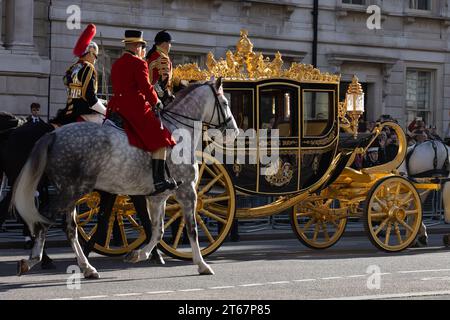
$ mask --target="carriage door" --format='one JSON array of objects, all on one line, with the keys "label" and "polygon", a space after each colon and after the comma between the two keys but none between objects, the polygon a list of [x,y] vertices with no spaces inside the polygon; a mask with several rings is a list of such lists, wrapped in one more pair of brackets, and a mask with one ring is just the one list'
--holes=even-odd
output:
[{"label": "carriage door", "polygon": [[[257,85],[257,117],[259,149],[258,161],[259,165],[257,185],[259,192],[271,194],[284,194],[297,191],[299,186],[299,164],[298,160],[299,142],[299,116],[298,112],[299,90],[299,86],[291,83],[276,82],[278,83],[267,82]],[[271,139],[277,132],[279,136],[279,146],[278,150],[279,156],[276,160],[271,162],[272,166],[263,159],[266,155],[270,158],[271,154],[270,147]]]},{"label": "carriage door", "polygon": [[301,188],[304,189],[309,187],[321,179],[330,165],[336,154],[338,130],[337,98],[335,86],[331,85],[317,84],[304,84],[301,91],[302,107],[301,121],[302,125],[301,136],[301,171],[300,180]]}]

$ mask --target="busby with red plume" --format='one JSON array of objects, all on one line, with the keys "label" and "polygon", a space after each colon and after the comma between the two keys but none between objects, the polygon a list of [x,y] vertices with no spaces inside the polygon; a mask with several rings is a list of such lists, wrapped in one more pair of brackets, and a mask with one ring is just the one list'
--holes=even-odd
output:
[{"label": "busby with red plume", "polygon": [[82,57],[88,53],[93,53],[96,57],[98,54],[98,45],[94,42],[92,40],[94,37],[96,33],[96,26],[93,24],[89,24],[83,32],[79,38],[73,50],[74,55],[81,58]]}]

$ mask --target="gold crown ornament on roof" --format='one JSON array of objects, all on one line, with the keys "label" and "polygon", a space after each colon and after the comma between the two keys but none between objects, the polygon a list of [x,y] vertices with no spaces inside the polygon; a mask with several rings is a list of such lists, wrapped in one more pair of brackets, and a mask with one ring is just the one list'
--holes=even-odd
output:
[{"label": "gold crown ornament on roof", "polygon": [[250,81],[271,78],[285,78],[298,81],[334,83],[339,83],[341,76],[328,73],[323,73],[318,69],[308,64],[296,63],[292,63],[288,69],[283,68],[282,54],[278,51],[272,61],[268,57],[264,57],[262,53],[253,51],[253,44],[248,37],[248,31],[244,29],[240,31],[240,38],[236,45],[236,50],[234,53],[230,50],[227,51],[225,59],[221,58],[217,61],[212,52],[208,53],[206,61],[207,70],[201,70],[196,63],[177,66],[174,70],[174,77],[192,81],[201,81],[210,79],[212,76],[216,77],[222,77],[228,80]]}]

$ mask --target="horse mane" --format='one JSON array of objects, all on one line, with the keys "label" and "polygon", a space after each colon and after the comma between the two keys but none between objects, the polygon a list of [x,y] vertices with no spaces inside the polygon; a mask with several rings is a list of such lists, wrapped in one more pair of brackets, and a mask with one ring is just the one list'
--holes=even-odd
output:
[{"label": "horse mane", "polygon": [[198,82],[191,84],[187,87],[178,92],[174,101],[170,104],[169,103],[169,108],[175,107],[176,106],[188,95],[193,91],[198,88],[206,84],[210,84],[212,82],[208,81],[204,81],[206,82]]},{"label": "horse mane", "polygon": [[12,129],[16,128],[26,123],[26,118],[24,117],[16,116],[8,112],[2,111],[0,111],[0,135],[4,135],[3,134],[8,132]]}]

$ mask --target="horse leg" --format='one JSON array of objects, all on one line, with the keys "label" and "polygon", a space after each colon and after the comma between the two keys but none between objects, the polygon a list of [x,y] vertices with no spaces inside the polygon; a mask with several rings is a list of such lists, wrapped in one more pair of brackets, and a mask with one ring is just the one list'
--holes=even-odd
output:
[{"label": "horse leg", "polygon": [[197,225],[195,217],[195,212],[197,199],[197,195],[195,189],[190,185],[182,186],[181,190],[177,190],[177,198],[183,211],[186,228],[188,236],[192,250],[193,256],[193,263],[198,265],[199,274],[204,275],[212,275],[215,273],[212,269],[204,260],[202,256],[198,240],[198,232]]},{"label": "horse leg", "polygon": [[[428,245],[428,236],[426,227],[423,221],[422,220],[421,225],[416,238],[412,245],[412,247],[423,247]],[[420,197],[421,203],[424,203],[431,190],[421,193]]]},{"label": "horse leg", "polygon": [[87,258],[93,249],[96,243],[103,245],[105,244],[108,228],[109,221],[112,211],[117,195],[101,191],[98,191],[100,195],[99,213],[98,214],[97,229],[85,245],[83,249],[83,253]]},{"label": "horse leg", "polygon": [[71,209],[73,210],[68,211],[66,218],[67,225],[66,228],[66,233],[69,241],[75,253],[79,267],[83,270],[83,274],[86,279],[98,279],[99,275],[97,271],[88,261],[88,260],[84,254],[80,244],[78,240],[77,227],[75,217],[76,213],[75,209]]},{"label": "horse leg", "polygon": [[17,274],[19,276],[27,272],[42,260],[43,251],[45,240],[46,234],[49,227],[46,225],[38,223],[35,227],[36,236],[33,248],[29,259],[27,260],[24,259],[19,262],[18,261]]},{"label": "horse leg", "polygon": [[[146,235],[146,239],[144,244],[149,244],[152,234],[152,225],[150,220],[150,216],[147,210],[146,201],[145,196],[130,196],[136,210],[136,213],[139,218],[144,229]],[[156,246],[152,249],[150,261],[155,264],[164,265],[165,263]]]},{"label": "horse leg", "polygon": [[443,190],[443,195],[444,211],[444,215],[445,223],[449,224],[450,222],[450,183],[448,182],[447,181],[444,185]]},{"label": "horse leg", "polygon": [[124,259],[125,262],[130,262],[135,263],[141,261],[147,260],[151,253],[158,243],[162,240],[164,231],[163,228],[165,208],[165,204],[167,197],[163,196],[159,196],[155,197],[152,197],[150,202],[149,196],[146,198],[148,211],[151,217],[152,231],[150,241],[141,249],[131,251]]}]

